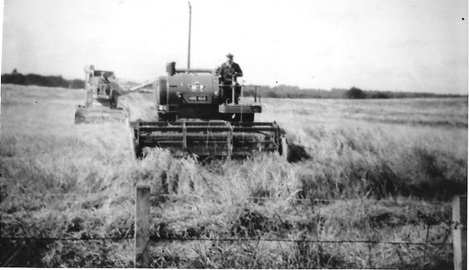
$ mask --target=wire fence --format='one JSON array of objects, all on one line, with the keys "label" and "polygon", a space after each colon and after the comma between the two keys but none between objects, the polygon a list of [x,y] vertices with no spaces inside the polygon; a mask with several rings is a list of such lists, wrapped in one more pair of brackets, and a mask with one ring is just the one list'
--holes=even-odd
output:
[{"label": "wire fence", "polygon": [[[252,242],[256,243],[263,242],[270,242],[293,243],[297,245],[311,244],[317,246],[317,252],[321,252],[321,248],[326,245],[368,245],[369,253],[367,257],[371,257],[372,249],[378,246],[392,246],[395,248],[404,247],[419,247],[423,252],[423,258],[428,257],[428,250],[432,248],[447,251],[447,255],[450,256],[451,238],[452,230],[457,227],[461,228],[462,224],[460,222],[447,219],[436,220],[430,217],[422,216],[416,217],[426,229],[425,241],[388,241],[369,239],[321,239],[321,231],[317,232],[315,239],[310,239],[305,237],[299,238],[277,237],[267,237],[257,236],[251,237],[229,236],[224,235],[195,237],[182,234],[164,235],[149,235],[148,231],[144,233],[146,238],[143,245],[157,243],[161,246],[169,242],[216,242],[243,243]],[[148,202],[153,207],[158,206],[160,202],[166,203],[177,202],[181,200],[194,199],[199,200],[220,200],[220,198],[202,195],[154,194],[148,194]],[[286,199],[287,201],[316,206],[316,205],[325,205],[337,202],[349,200],[347,199],[316,199],[291,197]],[[430,231],[432,230],[433,226],[437,226],[445,232],[440,241],[431,241]],[[249,196],[242,199],[256,203],[264,203],[269,200],[275,200],[275,197]],[[354,268],[379,268],[382,267],[368,258],[367,263],[359,266],[354,265]],[[147,255],[143,254],[139,265],[148,265],[153,259],[148,258],[144,259]],[[316,266],[322,268],[335,267],[337,266],[319,263],[312,265],[308,265],[308,269]],[[319,206],[317,211],[318,223],[321,223],[321,208]],[[142,216],[143,219],[151,214],[149,208],[147,213]],[[441,201],[435,201],[434,204],[441,204]],[[399,264],[398,269],[404,266]],[[137,234],[140,228],[136,228]],[[142,230],[149,230],[149,228],[145,228]],[[405,264],[400,255],[401,261]],[[451,258],[444,258],[449,261]],[[143,225],[147,222],[143,220]],[[386,266],[385,268],[394,268]],[[189,200],[188,203],[193,203]]]},{"label": "wire fence", "polygon": [[[337,202],[354,201],[380,201],[375,199],[369,199],[349,197],[339,198],[335,199],[313,198],[301,198],[292,196],[285,198],[277,196],[271,196],[243,196],[236,199],[240,200],[265,201],[279,199],[285,199],[286,201],[302,203],[315,204],[329,204]],[[221,196],[213,196],[205,194],[204,195],[186,194],[178,194],[156,193],[151,193],[149,197],[156,198],[179,199],[190,198],[202,200],[220,200]],[[433,205],[439,205],[450,202],[438,200],[425,200],[425,203]]]},{"label": "wire fence", "polygon": [[134,240],[134,237],[95,237],[91,238],[63,237],[36,237],[26,236],[24,237],[0,237],[0,240],[17,241],[43,241],[47,242],[56,241],[73,241],[71,242],[80,241],[125,241]]},{"label": "wire fence", "polygon": [[446,241],[440,242],[421,242],[399,241],[384,241],[362,240],[318,240],[308,239],[272,238],[255,238],[257,237],[249,238],[245,237],[229,238],[196,238],[192,237],[188,238],[178,237],[174,237],[170,238],[157,238],[152,240],[159,241],[223,241],[227,242],[242,241],[257,241],[280,242],[305,243],[314,243],[335,244],[352,243],[367,244],[371,244],[375,245],[379,244],[390,245],[424,245],[422,246],[429,245],[451,245],[451,243],[446,243]]},{"label": "wire fence", "polygon": [[[190,198],[195,199],[220,199],[214,197],[189,194],[184,195],[170,194],[146,194],[141,198],[137,187],[136,207],[134,229],[134,235],[130,236],[111,237],[106,236],[98,237],[80,237],[10,236],[0,235],[0,242],[8,241],[12,243],[26,243],[36,241],[48,243],[61,241],[74,242],[112,242],[133,241],[135,245],[134,266],[139,267],[155,266],[151,262],[156,260],[150,256],[148,245],[156,243],[162,245],[169,242],[196,242],[229,243],[270,242],[316,245],[316,253],[321,253],[322,246],[331,245],[342,245],[346,244],[357,245],[367,245],[369,253],[365,259],[367,263],[360,266],[354,265],[354,268],[362,269],[401,268],[406,266],[398,265],[384,266],[377,263],[371,258],[372,249],[378,246],[409,247],[418,247],[423,248],[424,259],[429,257],[428,248],[434,248],[445,251],[447,256],[451,256],[452,234],[456,230],[466,230],[466,221],[443,219],[434,221],[426,217],[417,217],[426,228],[425,241],[387,241],[368,239],[321,239],[319,232],[316,236],[316,240],[304,237],[298,238],[250,236],[246,237],[221,235],[215,236],[209,236],[167,235],[150,235],[150,209],[154,204],[151,199],[165,198],[177,201]],[[17,248],[0,256],[1,266],[10,266],[16,256],[21,256],[22,245],[18,244]],[[347,199],[319,199],[289,198],[288,200],[312,205],[329,204]],[[443,238],[438,241],[432,241],[429,233],[433,226],[438,226],[445,231]],[[243,199],[262,202],[273,199],[272,197],[250,196]],[[318,261],[315,265],[308,265],[308,268],[330,268],[329,264]],[[404,264],[401,253],[397,250],[397,255]],[[318,223],[322,214],[318,210]],[[144,212],[141,211],[142,203]]]}]

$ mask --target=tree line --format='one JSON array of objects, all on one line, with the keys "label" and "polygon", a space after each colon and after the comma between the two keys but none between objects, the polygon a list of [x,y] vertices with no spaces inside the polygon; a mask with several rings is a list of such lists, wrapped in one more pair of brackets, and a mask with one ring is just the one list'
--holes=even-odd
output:
[{"label": "tree line", "polygon": [[254,96],[257,88],[257,95],[262,95],[262,97],[279,98],[317,98],[340,99],[379,99],[402,98],[418,98],[441,97],[460,97],[464,95],[450,94],[440,94],[421,92],[404,92],[390,91],[368,90],[363,90],[357,87],[352,87],[348,89],[342,89],[334,88],[330,90],[318,89],[303,89],[296,86],[284,85],[279,85],[274,87],[266,86],[261,86],[249,85],[244,88],[244,96]]},{"label": "tree line", "polygon": [[[259,86],[252,85],[248,85],[243,88],[245,96],[254,96],[257,88],[257,95],[262,95],[262,97],[279,98],[324,98],[347,99],[376,99],[399,98],[417,98],[440,97],[460,97],[463,95],[449,94],[420,93],[414,92],[381,91],[375,90],[363,90],[357,87],[352,87],[349,89],[340,89],[334,88],[330,90],[318,89],[303,89],[296,86],[286,85],[280,85],[272,87],[263,85]],[[61,76],[47,76],[35,74],[29,74],[23,75],[15,69],[9,74],[1,74],[1,83],[6,84],[34,85],[50,87],[59,87],[75,89],[83,89],[85,84],[84,80],[78,79],[67,80]]]},{"label": "tree line", "polygon": [[15,68],[11,73],[1,74],[1,83],[4,84],[34,85],[50,87],[61,87],[66,88],[79,89],[84,88],[84,80],[76,79],[68,80],[60,76],[47,76],[36,74],[30,73],[32,74],[23,74],[19,73]]}]

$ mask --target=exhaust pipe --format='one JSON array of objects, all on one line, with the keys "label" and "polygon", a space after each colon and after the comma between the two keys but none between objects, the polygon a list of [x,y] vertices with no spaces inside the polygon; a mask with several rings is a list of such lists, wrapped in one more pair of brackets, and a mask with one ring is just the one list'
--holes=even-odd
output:
[{"label": "exhaust pipe", "polygon": [[189,11],[189,20],[188,37],[188,45],[187,62],[187,72],[189,72],[190,68],[190,61],[191,43],[191,9],[191,5],[190,1],[188,1]]}]

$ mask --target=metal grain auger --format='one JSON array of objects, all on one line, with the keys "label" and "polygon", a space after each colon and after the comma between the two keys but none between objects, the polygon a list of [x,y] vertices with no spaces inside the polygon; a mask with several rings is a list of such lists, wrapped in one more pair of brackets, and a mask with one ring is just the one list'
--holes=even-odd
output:
[{"label": "metal grain auger", "polygon": [[275,122],[254,122],[254,114],[262,112],[262,107],[259,103],[245,104],[234,104],[235,96],[234,87],[242,87],[241,85],[233,84],[230,91],[226,91],[226,86],[221,85],[219,78],[212,69],[190,69],[190,17],[189,15],[189,31],[188,64],[186,69],[176,69],[175,61],[167,64],[167,75],[158,77],[154,87],[154,102],[158,117],[157,121],[141,121],[131,122],[134,150],[137,157],[143,157],[145,147],[157,147],[168,148],[176,153],[185,152],[202,157],[232,158],[249,156],[256,152],[277,152],[281,155],[286,157],[288,150],[285,133]]}]

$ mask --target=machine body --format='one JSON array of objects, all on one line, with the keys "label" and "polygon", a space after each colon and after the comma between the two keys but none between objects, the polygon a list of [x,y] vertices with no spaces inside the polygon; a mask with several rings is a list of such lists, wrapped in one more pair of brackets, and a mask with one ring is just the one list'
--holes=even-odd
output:
[{"label": "machine body", "polygon": [[174,121],[181,118],[194,118],[208,120],[222,120],[238,122],[254,122],[254,113],[260,113],[262,109],[260,104],[236,104],[228,101],[235,100],[232,96],[236,92],[228,88],[241,87],[240,85],[234,85],[230,86],[222,85],[219,79],[212,70],[201,69],[183,70],[176,70],[174,61],[167,65],[167,76],[160,76],[156,82],[154,95],[154,99],[160,120],[169,121]]},{"label": "machine body", "polygon": [[173,152],[178,154],[185,153],[193,154],[199,157],[220,157],[224,158],[245,157],[257,152],[278,152],[284,157],[288,151],[284,131],[274,122],[254,122],[254,114],[263,112],[260,104],[235,104],[231,102],[235,91],[226,91],[226,85],[222,85],[217,75],[210,70],[199,69],[185,70],[177,70],[174,63],[168,63],[167,68],[167,76],[160,76],[154,84],[154,102],[158,117],[155,121],[138,121],[131,123],[134,131],[133,135],[135,156],[140,157],[144,156],[144,149],[153,147],[168,148]]}]

